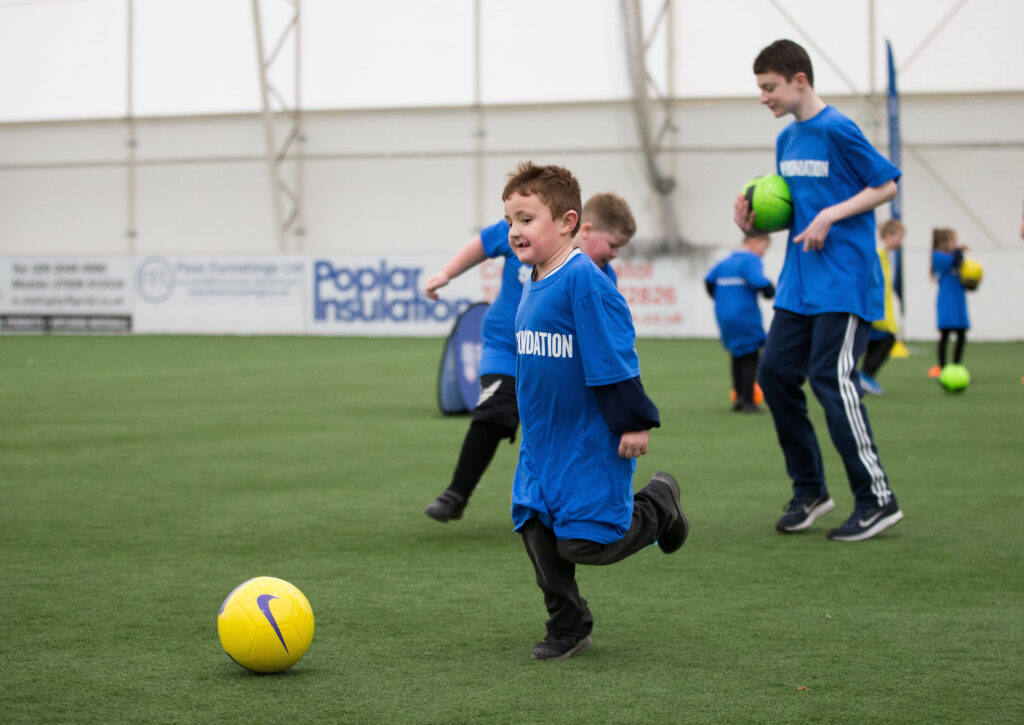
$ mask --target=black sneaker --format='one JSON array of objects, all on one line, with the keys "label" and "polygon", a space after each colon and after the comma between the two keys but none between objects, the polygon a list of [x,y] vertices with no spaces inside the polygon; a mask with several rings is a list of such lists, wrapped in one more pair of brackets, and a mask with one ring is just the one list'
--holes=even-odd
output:
[{"label": "black sneaker", "polygon": [[903,514],[893,497],[884,507],[868,509],[856,509],[853,513],[840,527],[832,529],[827,532],[827,538],[838,541],[861,541],[872,537],[902,520]]},{"label": "black sneaker", "polygon": [[657,544],[665,554],[676,552],[686,541],[689,531],[689,523],[681,507],[679,484],[674,477],[664,472],[657,472],[653,475],[650,483],[659,482],[665,485],[669,490],[671,502],[674,508],[675,518],[661,534],[658,538]]},{"label": "black sneaker", "polygon": [[463,496],[450,489],[446,489],[442,494],[437,497],[425,510],[426,515],[440,522],[446,523],[450,520],[457,520],[462,518],[463,512],[468,500]]},{"label": "black sneaker", "polygon": [[813,497],[794,497],[786,506],[784,516],[780,518],[776,524],[776,530],[785,533],[801,531],[809,527],[819,517],[833,510],[835,506],[834,501],[827,495]]},{"label": "black sneaker", "polygon": [[532,653],[532,658],[551,661],[558,661],[567,659],[578,653],[583,652],[592,645],[591,635],[587,635],[581,638],[573,636],[557,635],[549,632],[545,638],[534,646]]}]

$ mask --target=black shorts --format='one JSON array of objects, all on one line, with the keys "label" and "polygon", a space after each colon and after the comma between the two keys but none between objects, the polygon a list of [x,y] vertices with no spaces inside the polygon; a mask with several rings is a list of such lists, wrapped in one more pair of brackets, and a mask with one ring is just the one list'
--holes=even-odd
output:
[{"label": "black shorts", "polygon": [[513,436],[519,423],[519,418],[515,387],[515,378],[507,375],[491,374],[480,376],[480,398],[471,413],[473,421],[487,422],[510,430]]}]

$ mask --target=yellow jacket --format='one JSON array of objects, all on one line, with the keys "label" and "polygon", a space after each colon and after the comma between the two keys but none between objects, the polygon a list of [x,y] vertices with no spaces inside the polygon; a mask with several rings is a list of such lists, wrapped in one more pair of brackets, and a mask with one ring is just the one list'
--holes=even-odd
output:
[{"label": "yellow jacket", "polygon": [[898,322],[895,313],[893,301],[893,290],[891,269],[887,252],[883,245],[878,245],[876,248],[880,261],[884,279],[885,297],[885,315],[883,319],[873,322],[872,325],[875,329],[895,335],[899,329]]}]

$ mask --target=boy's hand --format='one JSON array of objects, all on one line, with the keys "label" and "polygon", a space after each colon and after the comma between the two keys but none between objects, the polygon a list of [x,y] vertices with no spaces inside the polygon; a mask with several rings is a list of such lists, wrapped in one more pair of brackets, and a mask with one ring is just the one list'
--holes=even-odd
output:
[{"label": "boy's hand", "polygon": [[636,458],[647,453],[649,440],[649,431],[643,431],[623,432],[621,435],[618,455],[623,458]]},{"label": "boy's hand", "polygon": [[442,272],[439,272],[428,279],[425,288],[426,297],[433,300],[439,299],[439,295],[437,294],[436,290],[446,285],[450,282],[450,278]]},{"label": "boy's hand", "polygon": [[819,212],[811,223],[798,235],[793,238],[793,243],[802,243],[804,252],[815,250],[820,250],[824,248],[826,239],[833,223],[828,207]]},{"label": "boy's hand", "polygon": [[752,236],[756,231],[753,225],[755,213],[751,211],[749,202],[743,194],[739,194],[734,204],[734,220],[737,225],[743,231],[746,236]]}]

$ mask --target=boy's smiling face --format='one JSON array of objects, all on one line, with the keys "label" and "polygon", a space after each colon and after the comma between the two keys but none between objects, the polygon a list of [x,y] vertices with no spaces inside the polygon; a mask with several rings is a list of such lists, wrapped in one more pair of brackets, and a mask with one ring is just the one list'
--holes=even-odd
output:
[{"label": "boy's smiling face", "polygon": [[521,263],[538,267],[542,273],[550,266],[561,261],[561,257],[572,245],[572,231],[575,227],[577,216],[575,211],[566,212],[558,219],[553,219],[549,207],[538,195],[524,196],[514,192],[504,203],[505,219],[510,226],[509,244]]},{"label": "boy's smiling face", "polygon": [[800,106],[803,99],[803,89],[808,87],[805,73],[798,73],[789,81],[781,74],[773,72],[756,74],[757,84],[761,91],[760,102],[768,107],[777,118],[796,111]]}]

